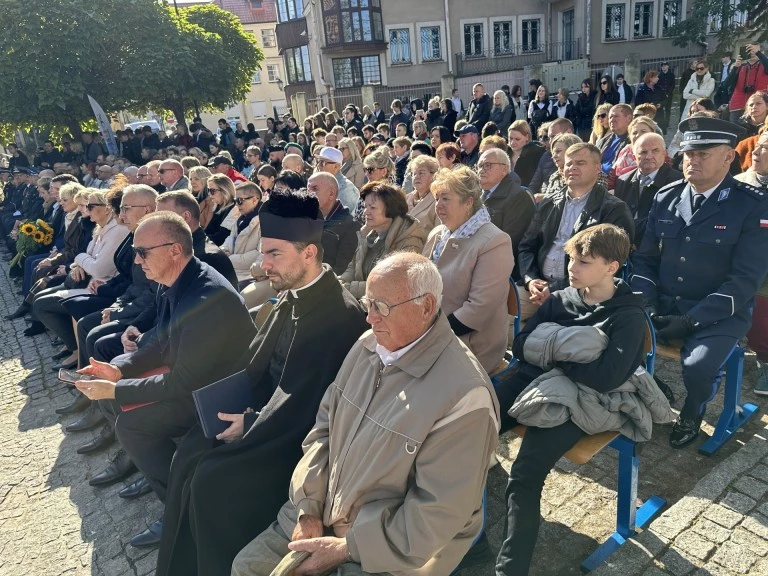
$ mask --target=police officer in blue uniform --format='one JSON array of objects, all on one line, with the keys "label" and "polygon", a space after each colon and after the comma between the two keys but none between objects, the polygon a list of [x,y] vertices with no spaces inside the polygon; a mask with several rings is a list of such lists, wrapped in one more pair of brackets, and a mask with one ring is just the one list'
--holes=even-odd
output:
[{"label": "police officer in blue uniform", "polygon": [[670,444],[677,449],[696,440],[707,403],[716,395],[720,369],[739,339],[746,334],[750,326],[754,297],[768,269],[768,193],[730,177],[729,170],[735,154],[734,148],[742,129],[733,123],[714,118],[694,115],[681,123],[684,179],[670,184],[660,190],[653,202],[642,244],[633,259],[634,271],[632,287],[643,294],[659,339],[663,341],[682,340],[681,357],[683,379],[688,395],[670,436]]}]

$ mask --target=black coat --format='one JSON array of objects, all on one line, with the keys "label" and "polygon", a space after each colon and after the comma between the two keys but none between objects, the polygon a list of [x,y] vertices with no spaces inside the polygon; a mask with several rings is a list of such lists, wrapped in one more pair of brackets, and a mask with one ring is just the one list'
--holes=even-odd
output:
[{"label": "black coat", "polygon": [[653,182],[644,188],[641,195],[638,168],[617,178],[614,190],[615,196],[625,202],[634,218],[635,228],[633,243],[635,247],[639,247],[643,237],[649,212],[655,195],[662,188],[668,184],[683,178],[683,174],[664,163],[659,169]]},{"label": "black coat", "polygon": [[[520,274],[525,284],[534,279],[544,279],[542,267],[546,257],[558,233],[566,201],[567,189],[553,196],[546,196],[539,205],[529,226],[518,247],[518,259]],[[574,226],[573,234],[594,225],[604,223],[614,224],[626,230],[631,239],[634,233],[634,223],[628,207],[623,201],[610,194],[604,187],[596,184],[593,188],[587,201]],[[568,285],[567,274],[568,256],[565,261],[564,279],[550,283],[550,292],[561,289]]]},{"label": "black coat", "polygon": [[324,221],[322,241],[323,253],[323,262],[329,265],[337,275],[343,274],[356,251],[358,243],[357,232],[361,225],[354,220],[349,210],[337,200],[336,205],[331,211],[329,217]]},{"label": "black coat", "polygon": [[457,121],[457,113],[454,109],[446,112],[446,114],[441,117],[441,122],[444,127],[448,129],[452,136],[453,134],[455,125]]},{"label": "black coat", "polygon": [[480,132],[489,118],[490,112],[493,105],[493,101],[488,94],[484,94],[483,96],[477,99],[473,99],[469,104],[466,116],[468,123],[475,125]]},{"label": "black coat", "polygon": [[[198,426],[184,437],[172,465],[156,576],[199,574],[207,576],[229,576],[234,555],[276,519],[278,511],[286,499],[291,475],[302,454],[301,443],[315,422],[317,410],[327,387],[333,382],[344,359],[354,343],[367,328],[362,307],[325,266],[325,272],[318,282],[300,293],[292,310],[284,294],[251,344],[246,355],[248,373],[264,403],[254,407],[258,412],[246,415],[244,439],[227,444],[205,440]],[[270,363],[283,323],[292,319],[295,323],[295,330],[279,383],[272,385],[268,375]]]},{"label": "black coat", "polygon": [[528,187],[535,172],[541,157],[546,152],[546,148],[539,142],[530,142],[523,147],[519,158],[514,165],[514,172],[520,176],[522,186]]},{"label": "black coat", "polygon": [[210,240],[218,246],[221,246],[224,242],[229,237],[231,230],[220,226],[229,213],[234,208],[234,204],[231,205],[222,209],[219,209],[214,212],[208,225],[205,229],[205,233]]},{"label": "black coat", "polygon": [[617,91],[613,90],[607,93],[600,90],[597,93],[597,105],[599,106],[600,104],[607,103],[614,105],[619,104],[620,97]]},{"label": "black coat", "polygon": [[[132,354],[119,357],[112,362],[122,371],[124,377],[116,388],[115,399],[121,405],[160,401],[174,401],[191,402],[191,392],[238,371],[244,343],[253,337],[255,327],[240,295],[223,277],[206,264],[193,257],[186,266],[172,287],[162,287],[157,296],[157,325],[142,337],[142,346]],[[170,373],[143,378],[138,376],[161,366],[170,367]]]},{"label": "black coat", "polygon": [[582,92],[579,94],[574,106],[575,115],[574,126],[577,132],[586,132],[588,135],[592,128],[592,123],[596,109],[594,93],[592,93],[588,96]]}]

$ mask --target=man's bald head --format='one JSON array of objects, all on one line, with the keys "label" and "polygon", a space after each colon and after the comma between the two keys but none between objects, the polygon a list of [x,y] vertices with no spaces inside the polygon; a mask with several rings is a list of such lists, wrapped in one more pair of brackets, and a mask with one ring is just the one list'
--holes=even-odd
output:
[{"label": "man's bald head", "polygon": [[282,167],[285,169],[291,170],[299,174],[303,174],[304,170],[304,162],[301,156],[294,154],[288,154],[283,158],[282,163]]},{"label": "man's bald head", "polygon": [[315,172],[309,179],[307,185],[308,191],[315,194],[318,199],[320,210],[326,217],[335,204],[338,197],[338,182],[332,174],[325,172]]}]

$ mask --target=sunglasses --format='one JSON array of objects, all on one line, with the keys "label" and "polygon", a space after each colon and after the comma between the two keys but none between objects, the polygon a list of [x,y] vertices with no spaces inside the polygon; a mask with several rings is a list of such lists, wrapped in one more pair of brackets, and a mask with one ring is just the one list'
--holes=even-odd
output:
[{"label": "sunglasses", "polygon": [[175,172],[176,170],[176,168],[160,168],[162,169],[158,169],[158,173],[161,174],[163,174],[167,172]]},{"label": "sunglasses", "polygon": [[608,82],[606,81],[602,81],[600,82],[601,86],[603,84],[608,84]]},{"label": "sunglasses", "polygon": [[132,248],[134,255],[139,257],[144,261],[147,257],[147,256],[150,251],[160,247],[170,246],[175,244],[171,242],[149,247],[141,247],[133,246]]},{"label": "sunglasses", "polygon": [[106,206],[106,204],[94,203],[87,203],[86,206],[87,210],[92,211],[95,207],[102,206]]},{"label": "sunglasses", "polygon": [[598,114],[598,118],[602,119],[607,117],[607,114],[605,113],[600,113],[602,114]]},{"label": "sunglasses", "polygon": [[209,186],[208,188],[208,192],[213,194],[214,193],[221,192],[223,191],[219,188],[214,188]]},{"label": "sunglasses", "polygon": [[251,196],[247,197],[240,197],[235,199],[235,203],[239,206],[241,205],[247,200],[254,198],[256,198],[256,196]]},{"label": "sunglasses", "polygon": [[365,167],[364,170],[367,174],[371,174],[378,169],[375,167]]},{"label": "sunglasses", "polygon": [[704,67],[696,67],[696,71],[704,71],[707,69]]}]

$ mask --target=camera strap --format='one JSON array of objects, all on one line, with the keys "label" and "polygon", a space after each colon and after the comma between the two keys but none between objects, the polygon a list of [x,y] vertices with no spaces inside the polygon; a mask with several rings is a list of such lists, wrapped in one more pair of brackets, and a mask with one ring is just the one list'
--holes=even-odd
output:
[{"label": "camera strap", "polygon": [[[761,64],[758,60],[754,65],[750,64],[746,64],[747,68],[744,87],[749,86],[755,87],[758,78],[759,68]],[[749,78],[750,72],[754,69],[754,76],[751,82]]]}]

